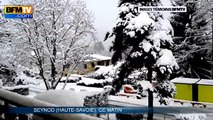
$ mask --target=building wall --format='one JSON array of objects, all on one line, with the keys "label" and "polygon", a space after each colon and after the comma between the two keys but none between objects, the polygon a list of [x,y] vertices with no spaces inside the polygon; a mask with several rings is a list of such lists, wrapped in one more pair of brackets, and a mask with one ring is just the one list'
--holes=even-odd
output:
[{"label": "building wall", "polygon": [[96,63],[94,62],[90,62],[85,64],[87,66],[85,68],[87,72],[90,72],[95,71],[95,67]]},{"label": "building wall", "polygon": [[192,85],[190,84],[181,84],[175,83],[177,94],[176,92],[175,99],[179,99],[188,100],[192,101]]},{"label": "building wall", "polygon": [[99,67],[99,65],[104,66],[109,66],[111,64],[110,60],[105,60],[103,61],[94,61],[82,63],[81,64],[78,68],[75,68],[77,69],[73,72],[76,74],[85,74],[95,71],[95,67],[98,65]]},{"label": "building wall", "polygon": [[213,86],[207,85],[198,85],[198,98],[199,102],[213,102]]}]

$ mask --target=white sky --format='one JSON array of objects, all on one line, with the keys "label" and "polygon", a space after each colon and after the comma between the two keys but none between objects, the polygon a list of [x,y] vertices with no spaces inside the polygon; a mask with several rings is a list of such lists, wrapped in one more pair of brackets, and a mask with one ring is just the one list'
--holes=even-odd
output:
[{"label": "white sky", "polygon": [[9,0],[0,0],[0,5],[7,5],[8,1]]},{"label": "white sky", "polygon": [[[112,30],[113,25],[116,21],[117,16],[118,12],[118,7],[117,9],[118,4],[118,0],[86,0],[87,5],[88,9],[89,9],[94,13],[95,21],[95,27],[97,31],[97,37],[99,41],[103,41],[103,40],[105,36],[106,32]],[[110,45],[111,40],[107,40],[109,41],[104,42],[104,46],[106,46],[108,48]]]}]

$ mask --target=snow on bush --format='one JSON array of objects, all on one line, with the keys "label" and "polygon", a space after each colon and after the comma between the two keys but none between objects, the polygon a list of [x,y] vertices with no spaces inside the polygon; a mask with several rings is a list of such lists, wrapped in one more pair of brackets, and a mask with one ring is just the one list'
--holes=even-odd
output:
[{"label": "snow on bush", "polygon": [[[129,25],[133,26],[131,28],[134,28],[131,30],[138,30],[142,28],[147,29],[148,26],[152,26],[153,27],[155,23],[153,20],[153,19],[150,18],[148,14],[149,13],[143,12],[142,12],[137,16],[135,17],[130,19]],[[130,27],[127,26],[127,28],[130,28]]]},{"label": "snow on bush", "polygon": [[149,91],[147,90],[154,91],[153,85],[148,81],[142,80],[144,81],[139,81],[138,80],[137,85],[140,85],[141,86],[143,91]]},{"label": "snow on bush", "polygon": [[119,10],[120,13],[129,13],[130,10],[134,8],[134,5],[133,5],[129,3],[123,3],[126,5],[122,5]]},{"label": "snow on bush", "polygon": [[168,105],[173,102],[173,99],[168,97],[160,97],[159,102],[162,106],[162,103],[164,105]]},{"label": "snow on bush", "polygon": [[111,79],[103,80],[104,79],[99,80],[90,78],[81,78],[83,79],[79,81],[78,80],[77,85],[87,86],[92,87],[104,87],[106,85],[111,84],[112,80],[111,82]]},{"label": "snow on bush", "polygon": [[155,87],[158,92],[158,97],[160,98],[159,100],[160,104],[168,105],[169,104],[174,100],[170,99],[173,98],[173,97],[176,93],[176,88],[174,84],[172,82],[168,81],[165,81],[158,83],[156,87]]},{"label": "snow on bush", "polygon": [[37,82],[35,78],[29,77],[27,76],[22,72],[19,74],[18,75],[15,79],[16,84],[21,84],[25,85],[30,84],[37,85],[40,83],[38,82]]},{"label": "snow on bush", "polygon": [[175,115],[176,119],[179,120],[204,120],[208,117],[204,114],[178,114],[180,115]]},{"label": "snow on bush", "polygon": [[28,77],[34,77],[39,74],[39,70],[38,72],[37,68],[29,69],[29,68],[24,66],[18,65],[16,69],[16,72],[19,74],[23,73]]},{"label": "snow on bush", "polygon": [[69,76],[71,77],[66,78],[68,77],[62,77],[60,81],[61,82],[65,82],[67,80],[68,83],[74,83],[79,81],[80,79],[81,81],[81,77],[75,76]]},{"label": "snow on bush", "polygon": [[96,83],[101,84],[105,82],[105,80],[99,80],[88,78],[84,78],[78,82],[77,81],[78,85],[80,83],[84,83],[86,85],[95,84]]},{"label": "snow on bush", "polygon": [[167,49],[161,49],[160,53],[158,54],[160,54],[160,58],[158,59],[156,63],[157,67],[159,67],[162,74],[164,74],[165,71],[167,71],[171,74],[174,69],[178,69],[179,67],[176,61],[174,56],[173,55],[172,51]]},{"label": "snow on bush", "polygon": [[[98,70],[90,74],[86,75],[86,77],[98,79],[104,79],[108,81],[108,82],[112,82],[113,80],[113,78],[117,77],[117,74],[121,65],[124,62],[117,62],[116,65],[105,66],[101,66]],[[133,71],[128,77],[129,78],[135,78],[144,73],[145,71],[147,74],[147,69],[145,68],[141,68],[140,71],[138,70]]]},{"label": "snow on bush", "polygon": [[[89,107],[107,107],[108,105],[108,98],[109,92],[107,91],[101,91],[101,92],[91,95],[85,97],[84,100],[84,106]],[[92,114],[90,115],[100,117],[101,115],[105,115],[103,114]]]},{"label": "snow on bush", "polygon": [[9,67],[9,66],[2,64],[0,64],[0,78],[3,84],[3,86],[14,86],[15,85],[14,80],[14,79],[16,76],[16,71],[12,68]]},{"label": "snow on bush", "polygon": [[84,106],[91,107],[106,107],[107,106],[108,98],[108,91],[103,91],[99,93],[98,93],[88,96],[87,95],[84,99]]},{"label": "snow on bush", "polygon": [[112,78],[115,77],[117,71],[120,66],[121,66],[122,62],[119,62],[115,65],[105,66],[107,67],[103,66],[101,67],[96,71],[95,72],[88,75],[87,76],[87,77],[91,77],[94,78],[99,76],[103,76],[101,77],[104,78],[104,79],[110,77]]}]

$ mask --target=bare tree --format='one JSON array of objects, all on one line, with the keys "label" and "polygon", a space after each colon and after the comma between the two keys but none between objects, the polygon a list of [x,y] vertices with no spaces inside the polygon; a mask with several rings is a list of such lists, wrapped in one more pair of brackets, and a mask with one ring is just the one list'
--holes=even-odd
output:
[{"label": "bare tree", "polygon": [[16,46],[16,53],[19,57],[17,60],[22,64],[26,65],[27,63],[34,64],[39,68],[39,74],[45,82],[46,89],[55,89],[62,77],[66,68],[72,68],[72,66],[76,66],[84,55],[87,48],[90,42],[94,37],[93,18],[91,13],[87,11],[86,5],[83,1],[79,0],[34,0],[29,3],[25,2],[17,3],[17,1],[13,1],[12,3],[18,5],[33,5],[33,19],[23,19],[19,20],[15,19],[8,22],[12,27],[10,29],[13,35],[13,42]]}]

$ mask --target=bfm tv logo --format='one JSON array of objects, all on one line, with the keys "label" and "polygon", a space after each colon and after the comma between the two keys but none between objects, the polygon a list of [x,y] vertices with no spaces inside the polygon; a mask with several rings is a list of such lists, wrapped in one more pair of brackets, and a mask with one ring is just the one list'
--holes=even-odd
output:
[{"label": "bfm tv logo", "polygon": [[21,18],[19,19],[28,18],[33,18],[33,13],[32,15],[33,11],[32,6],[4,6],[4,14],[5,18]]}]

